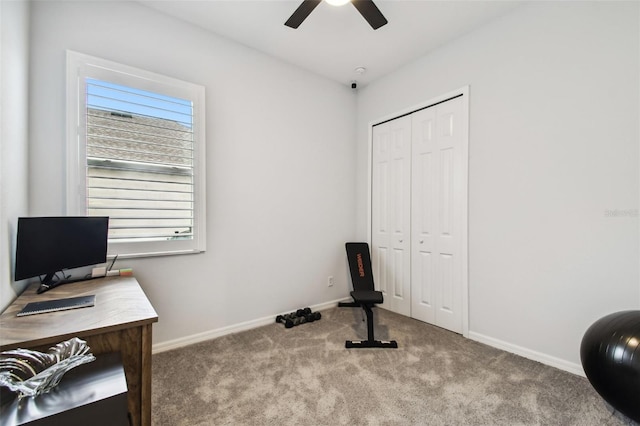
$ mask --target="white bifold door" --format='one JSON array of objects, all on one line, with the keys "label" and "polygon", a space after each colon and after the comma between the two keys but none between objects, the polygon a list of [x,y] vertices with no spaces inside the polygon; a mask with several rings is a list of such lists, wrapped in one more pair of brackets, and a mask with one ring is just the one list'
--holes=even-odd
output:
[{"label": "white bifold door", "polygon": [[462,290],[466,258],[463,254],[463,240],[466,236],[466,158],[466,140],[462,96],[447,101],[373,127],[372,156],[372,222],[371,247],[375,281],[385,297],[384,308],[460,333],[463,331]]}]

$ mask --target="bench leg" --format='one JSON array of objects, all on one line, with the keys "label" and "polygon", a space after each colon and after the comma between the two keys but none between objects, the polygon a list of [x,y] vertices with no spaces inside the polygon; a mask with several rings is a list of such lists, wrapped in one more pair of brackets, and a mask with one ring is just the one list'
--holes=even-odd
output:
[{"label": "bench leg", "polygon": [[397,341],[381,341],[375,340],[374,335],[373,312],[370,305],[362,305],[367,317],[367,325],[368,339],[365,341],[346,341],[345,346],[347,348],[398,348]]}]

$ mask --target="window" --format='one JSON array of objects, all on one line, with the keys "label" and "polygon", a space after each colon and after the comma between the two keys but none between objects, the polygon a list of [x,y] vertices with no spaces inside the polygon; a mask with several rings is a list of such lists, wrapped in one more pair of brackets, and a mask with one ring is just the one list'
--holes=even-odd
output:
[{"label": "window", "polygon": [[68,151],[68,215],[110,216],[109,231],[109,254],[129,257],[200,252],[205,250],[204,133],[204,87],[74,52],[67,51]]}]

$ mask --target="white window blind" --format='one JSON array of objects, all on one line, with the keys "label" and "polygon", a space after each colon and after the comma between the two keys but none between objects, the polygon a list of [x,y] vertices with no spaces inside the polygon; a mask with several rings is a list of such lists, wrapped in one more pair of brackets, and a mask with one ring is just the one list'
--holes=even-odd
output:
[{"label": "white window blind", "polygon": [[[124,73],[111,69],[106,72],[103,64],[95,70],[85,64],[77,75],[78,119],[77,145],[78,159],[77,182],[81,187],[78,204],[87,215],[109,216],[109,250],[111,254],[125,255],[142,255],[176,253],[187,251],[201,251],[205,248],[202,236],[204,195],[200,188],[203,184],[199,155],[203,155],[202,129],[204,123],[199,123],[198,104],[202,99],[176,95],[180,90],[167,90],[167,79],[155,76],[151,85],[148,73],[137,70],[138,77],[132,77],[130,67]],[[169,88],[181,87],[171,79]]]},{"label": "white window blind", "polygon": [[110,216],[110,239],[128,241],[143,240],[159,240],[175,238],[191,238],[193,225],[193,153],[192,106],[191,101],[159,96],[155,94],[93,79],[86,79],[87,99],[86,105],[87,127],[87,193],[88,215]]}]

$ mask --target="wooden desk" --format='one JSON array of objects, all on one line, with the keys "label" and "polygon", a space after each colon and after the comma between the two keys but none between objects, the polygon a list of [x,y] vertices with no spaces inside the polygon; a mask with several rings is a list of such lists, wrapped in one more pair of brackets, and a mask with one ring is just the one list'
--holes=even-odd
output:
[{"label": "wooden desk", "polygon": [[[34,349],[44,351],[55,344],[73,337],[78,337],[86,341],[94,355],[117,351],[121,352],[128,388],[128,406],[134,425],[151,426],[151,364],[152,324],[158,320],[157,314],[134,277],[109,277],[63,285],[41,294],[36,294],[37,284],[30,286],[0,315],[0,351],[17,348]],[[88,295],[96,294],[96,302],[94,307],[77,309],[20,317],[15,316],[27,303],[32,302]]]}]

